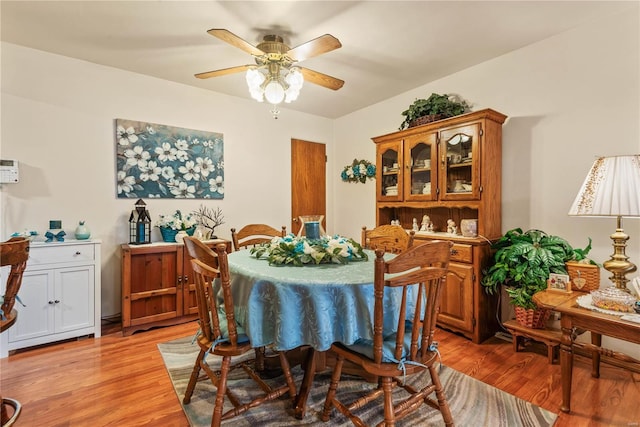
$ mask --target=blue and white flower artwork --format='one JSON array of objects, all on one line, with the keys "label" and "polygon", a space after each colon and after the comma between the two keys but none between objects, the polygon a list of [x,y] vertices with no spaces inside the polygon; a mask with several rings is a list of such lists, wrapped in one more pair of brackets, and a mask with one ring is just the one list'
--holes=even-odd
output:
[{"label": "blue and white flower artwork", "polygon": [[224,174],[223,135],[219,133],[188,129],[151,123],[120,119],[116,119],[117,173],[117,198],[179,198],[224,199]]}]

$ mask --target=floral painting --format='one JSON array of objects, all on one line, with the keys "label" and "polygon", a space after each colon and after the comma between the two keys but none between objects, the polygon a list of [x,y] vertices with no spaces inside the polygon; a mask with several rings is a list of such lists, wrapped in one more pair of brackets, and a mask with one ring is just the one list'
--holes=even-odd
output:
[{"label": "floral painting", "polygon": [[202,131],[129,120],[116,119],[117,171],[117,198],[179,198],[224,199],[224,174],[223,135],[219,133]]}]

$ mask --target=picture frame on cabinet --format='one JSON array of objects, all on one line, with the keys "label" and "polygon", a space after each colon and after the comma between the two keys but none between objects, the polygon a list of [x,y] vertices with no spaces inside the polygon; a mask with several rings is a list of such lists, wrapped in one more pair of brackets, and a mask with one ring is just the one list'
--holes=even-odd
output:
[{"label": "picture frame on cabinet", "polygon": [[547,281],[547,290],[554,292],[564,293],[568,294],[572,293],[571,287],[571,283],[569,275],[562,274],[550,273],[549,278]]}]

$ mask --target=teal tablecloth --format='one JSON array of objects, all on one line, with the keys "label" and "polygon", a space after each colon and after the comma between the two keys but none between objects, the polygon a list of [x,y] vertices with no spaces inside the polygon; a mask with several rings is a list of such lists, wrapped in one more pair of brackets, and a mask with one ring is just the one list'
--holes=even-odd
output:
[{"label": "teal tablecloth", "polygon": [[[232,291],[234,298],[236,321],[244,328],[254,347],[259,347],[272,344],[279,350],[289,350],[302,345],[309,345],[320,351],[327,350],[334,341],[350,345],[360,338],[373,339],[373,315],[374,297],[373,286],[375,253],[368,251],[369,260],[352,262],[345,265],[331,264],[298,267],[290,266],[270,266],[265,259],[257,260],[247,249],[228,254]],[[392,314],[400,304],[399,292],[385,292],[385,311]],[[390,316],[385,316],[385,331],[395,330],[396,321]]]}]

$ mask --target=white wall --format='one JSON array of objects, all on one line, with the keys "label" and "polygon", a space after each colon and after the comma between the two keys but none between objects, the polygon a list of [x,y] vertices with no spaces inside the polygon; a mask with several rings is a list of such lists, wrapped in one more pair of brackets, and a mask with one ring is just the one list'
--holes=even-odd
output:
[{"label": "white wall", "polygon": [[[503,169],[502,224],[503,232],[515,227],[538,228],[565,238],[575,247],[586,247],[588,236],[593,239],[592,257],[599,262],[607,260],[613,251],[609,235],[615,231],[615,218],[568,217],[567,213],[596,156],[640,153],[640,31],[638,2],[632,12],[604,18],[593,25],[584,26],[486,62],[336,120],[335,125],[335,177],[354,157],[375,160],[375,146],[369,138],[396,131],[403,118],[400,114],[417,98],[426,98],[432,93],[456,93],[474,104],[473,109],[492,108],[509,116],[503,127]],[[335,182],[335,212],[340,233],[357,235],[362,225],[374,226],[375,220],[375,183],[357,184]],[[623,225],[630,239],[626,250],[631,261],[640,266],[640,219],[626,219]],[[602,270],[602,284],[608,284],[608,271]]]},{"label": "white wall", "polygon": [[[79,220],[86,220],[94,238],[102,239],[102,283],[103,317],[120,313],[120,244],[128,241],[128,218],[136,200],[117,199],[115,185],[115,118],[122,118],[223,133],[224,138],[225,180],[225,198],[220,201],[162,199],[144,199],[154,222],[160,213],[171,213],[176,209],[188,212],[202,204],[222,208],[226,222],[215,232],[219,237],[230,238],[230,228],[253,222],[290,226],[290,140],[296,138],[327,144],[330,153],[333,136],[331,120],[283,109],[278,120],[272,118],[269,105],[232,97],[2,42],[2,130],[1,157],[20,161],[20,183],[1,185],[1,235],[4,239],[14,232],[26,229],[47,232],[49,219],[60,219],[67,234],[71,237]],[[333,209],[332,185],[327,184],[328,213]],[[161,241],[159,230],[155,228],[151,241]],[[327,215],[327,229],[333,228],[332,215]]]}]

